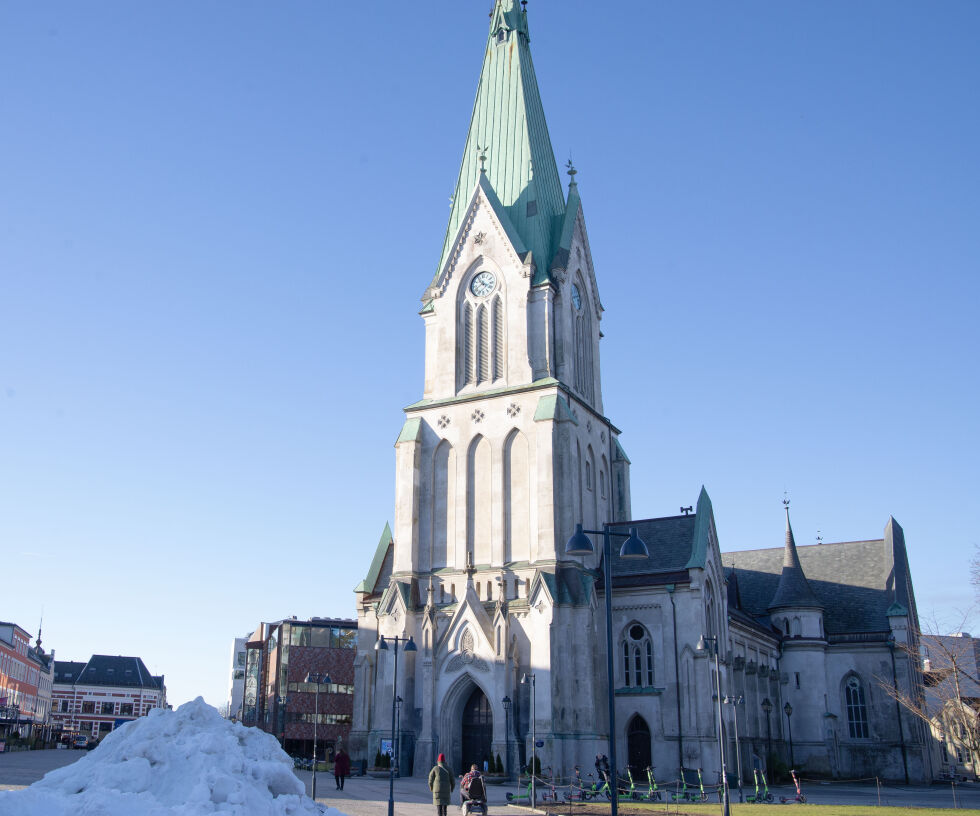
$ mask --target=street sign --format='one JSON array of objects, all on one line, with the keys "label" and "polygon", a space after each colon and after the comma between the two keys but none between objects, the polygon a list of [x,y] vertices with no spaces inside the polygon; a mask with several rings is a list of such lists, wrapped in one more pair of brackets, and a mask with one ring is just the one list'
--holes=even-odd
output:
[{"label": "street sign", "polygon": [[544,741],[542,740],[537,740],[535,743],[536,748],[540,748],[544,747]]}]

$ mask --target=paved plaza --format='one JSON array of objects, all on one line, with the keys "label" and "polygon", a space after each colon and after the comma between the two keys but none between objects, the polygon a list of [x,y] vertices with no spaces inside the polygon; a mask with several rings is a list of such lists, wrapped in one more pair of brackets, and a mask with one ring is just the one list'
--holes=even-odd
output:
[{"label": "paved plaza", "polygon": [[[348,779],[344,791],[336,791],[334,777],[328,773],[317,773],[317,801],[336,808],[350,816],[384,816],[387,812],[388,780],[357,777]],[[47,772],[79,760],[86,752],[67,750],[0,753],[0,790],[14,790],[24,788],[41,778]],[[873,781],[869,784],[804,782],[804,791],[809,802],[816,804],[841,804],[878,805],[879,790]],[[887,785],[880,788],[881,804],[904,807],[953,807],[953,793],[949,785],[917,786],[897,786]],[[433,816],[434,812],[425,778],[395,779],[396,816]],[[506,793],[515,791],[514,786],[488,786],[491,815],[517,814],[528,810],[506,805]],[[956,786],[956,797],[959,808],[980,809],[980,784],[967,783]],[[312,772],[296,771],[297,775],[306,785],[307,793],[312,793]],[[793,788],[776,786],[772,788],[777,804],[780,796],[792,796]],[[733,803],[738,801],[737,789],[732,796]],[[450,814],[459,813],[454,807]]]}]

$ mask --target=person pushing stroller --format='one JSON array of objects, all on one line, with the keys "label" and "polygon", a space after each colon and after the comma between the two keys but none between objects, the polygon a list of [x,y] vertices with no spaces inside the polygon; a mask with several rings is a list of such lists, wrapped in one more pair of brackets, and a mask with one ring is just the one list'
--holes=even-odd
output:
[{"label": "person pushing stroller", "polygon": [[486,794],[485,783],[477,765],[473,763],[470,770],[462,779],[460,786],[460,806],[463,814],[474,812],[486,813]]}]

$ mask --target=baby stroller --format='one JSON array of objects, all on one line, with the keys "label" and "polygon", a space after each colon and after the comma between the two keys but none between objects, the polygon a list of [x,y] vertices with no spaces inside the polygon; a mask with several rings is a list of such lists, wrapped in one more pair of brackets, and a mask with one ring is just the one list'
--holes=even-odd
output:
[{"label": "baby stroller", "polygon": [[479,816],[486,816],[488,811],[486,790],[484,781],[482,777],[476,777],[471,780],[469,787],[466,791],[461,790],[461,796],[465,795],[461,802],[461,813],[465,816],[471,816],[471,814],[479,814]]}]

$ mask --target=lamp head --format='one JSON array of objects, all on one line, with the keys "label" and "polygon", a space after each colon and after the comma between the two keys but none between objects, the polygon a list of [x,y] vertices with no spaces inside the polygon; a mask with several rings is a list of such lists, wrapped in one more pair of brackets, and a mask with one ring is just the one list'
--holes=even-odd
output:
[{"label": "lamp head", "polygon": [[406,652],[417,652],[417,647],[414,641],[413,636],[410,636],[407,642],[404,643],[403,650]]},{"label": "lamp head", "polygon": [[793,709],[791,705],[787,702],[784,706],[784,711],[787,717],[789,717],[792,715]]},{"label": "lamp head", "polygon": [[705,636],[702,634],[699,639],[696,645],[696,651],[700,652],[704,652],[708,648]]},{"label": "lamp head", "polygon": [[512,705],[512,700],[509,696],[505,696],[502,701],[504,708],[509,710]]},{"label": "lamp head", "polygon": [[592,554],[595,550],[592,542],[584,532],[581,524],[576,524],[575,532],[566,545],[566,554],[580,556]]},{"label": "lamp head", "polygon": [[388,646],[386,641],[383,635],[376,642],[374,647],[376,651],[383,651],[388,650]]},{"label": "lamp head", "polygon": [[761,707],[767,715],[771,712],[773,708],[773,704],[768,698],[764,698],[761,703]]},{"label": "lamp head", "polygon": [[649,553],[647,546],[639,537],[637,533],[637,528],[634,527],[630,529],[630,535],[623,544],[620,550],[620,558],[627,559],[649,558]]}]

